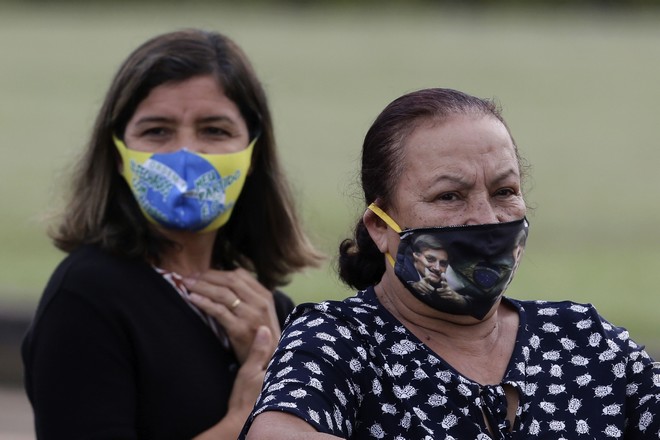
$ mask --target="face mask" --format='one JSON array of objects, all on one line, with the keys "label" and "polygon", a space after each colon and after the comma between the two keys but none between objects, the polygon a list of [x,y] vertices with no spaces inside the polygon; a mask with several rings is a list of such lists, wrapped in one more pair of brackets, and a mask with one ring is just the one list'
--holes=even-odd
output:
[{"label": "face mask", "polygon": [[491,224],[411,229],[403,230],[378,206],[371,204],[369,208],[401,236],[395,261],[387,254],[397,276],[407,289],[418,299],[437,310],[457,315],[469,315],[481,320],[487,314],[509,285],[521,259],[528,233],[528,222],[526,218],[512,222]]},{"label": "face mask", "polygon": [[203,154],[191,152],[184,148],[175,152],[165,153],[152,153],[128,149],[123,142],[115,137],[114,141],[122,160],[122,175],[130,187],[145,217],[151,222],[169,229],[205,232],[216,230],[226,223],[240,194],[251,163],[252,152],[256,139],[245,149],[239,152],[224,154]]}]

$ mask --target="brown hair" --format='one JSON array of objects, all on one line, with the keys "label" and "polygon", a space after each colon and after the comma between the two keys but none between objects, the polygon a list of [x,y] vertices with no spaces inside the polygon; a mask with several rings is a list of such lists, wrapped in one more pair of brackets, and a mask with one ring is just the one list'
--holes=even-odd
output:
[{"label": "brown hair", "polygon": [[[368,131],[363,142],[361,170],[361,182],[366,206],[378,200],[379,206],[384,210],[389,204],[394,190],[401,175],[405,142],[410,134],[425,121],[443,122],[452,116],[462,114],[487,115],[497,118],[509,130],[502,116],[499,108],[493,101],[479,98],[451,89],[433,88],[412,92],[395,99],[378,116]],[[350,287],[364,289],[379,282],[385,270],[385,264],[382,254],[371,238],[361,218],[354,229],[354,239],[346,239],[340,244],[338,264],[340,278]],[[521,173],[527,168],[518,153],[515,142],[512,138]]]},{"label": "brown hair", "polygon": [[266,95],[246,55],[232,40],[218,33],[191,29],[164,34],[150,39],[132,52],[120,67],[105,97],[88,144],[74,171],[70,197],[59,224],[50,234],[57,248],[70,252],[82,245],[95,244],[113,253],[132,258],[142,258],[157,263],[164,249],[175,245],[152,228],[143,215],[128,186],[119,173],[117,152],[112,141],[113,133],[122,138],[128,122],[139,104],[155,87],[168,82],[180,82],[199,75],[214,75],[225,94],[239,107],[252,138],[258,135],[252,158],[252,169],[229,221],[219,232],[215,242],[212,263],[213,267],[230,267],[237,264],[255,271],[261,283],[270,288],[286,283],[291,272],[319,263],[322,257],[313,247],[300,226],[289,185],[284,175],[277,155],[271,118]]}]

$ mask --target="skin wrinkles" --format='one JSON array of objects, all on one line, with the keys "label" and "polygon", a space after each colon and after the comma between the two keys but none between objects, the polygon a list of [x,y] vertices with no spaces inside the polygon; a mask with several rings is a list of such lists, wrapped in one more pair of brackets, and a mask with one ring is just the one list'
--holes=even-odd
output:
[{"label": "skin wrinkles", "polygon": [[[457,115],[442,124],[422,124],[411,133],[406,142],[401,178],[396,182],[387,211],[400,226],[410,228],[481,224],[513,221],[524,217],[526,209],[521,191],[520,174],[513,143],[508,132],[502,123],[492,116]],[[396,276],[391,265],[387,264],[383,278],[375,290],[382,304],[401,321],[421,340],[465,375],[481,383],[498,383],[516,339],[507,337],[517,332],[518,318],[516,312],[498,301],[481,321],[467,315],[453,315],[436,310],[410,296]],[[377,242],[381,251],[396,255],[399,244],[399,235],[377,219],[372,219],[378,231]],[[488,368],[478,368],[484,359],[490,359]],[[371,214],[366,214],[365,220],[368,224]],[[500,368],[490,368],[491,364],[497,364]]]},{"label": "skin wrinkles", "polygon": [[425,124],[419,127],[410,135],[406,143],[405,161],[402,176],[393,193],[391,214],[401,226],[410,227],[445,226],[502,222],[520,219],[524,216],[525,208],[520,186],[520,175],[512,141],[505,127],[494,117],[455,116],[444,124],[438,125]]}]

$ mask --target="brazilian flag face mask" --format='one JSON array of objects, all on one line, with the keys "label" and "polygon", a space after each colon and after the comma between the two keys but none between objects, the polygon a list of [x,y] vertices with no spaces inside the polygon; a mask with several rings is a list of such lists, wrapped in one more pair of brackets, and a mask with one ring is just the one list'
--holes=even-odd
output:
[{"label": "brazilian flag face mask", "polygon": [[242,151],[224,154],[204,154],[192,152],[184,148],[175,152],[161,153],[144,152],[129,149],[120,139],[113,137],[116,147],[121,155],[122,163],[121,173],[131,189],[144,215],[150,222],[168,229],[206,232],[218,229],[228,221],[234,206],[240,194],[250,167],[253,148],[256,142],[256,138]]}]

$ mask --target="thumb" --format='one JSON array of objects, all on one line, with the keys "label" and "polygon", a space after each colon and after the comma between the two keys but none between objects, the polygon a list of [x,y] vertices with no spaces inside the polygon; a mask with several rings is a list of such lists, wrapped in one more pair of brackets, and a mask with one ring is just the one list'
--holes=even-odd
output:
[{"label": "thumb", "polygon": [[244,364],[248,364],[256,368],[261,369],[265,368],[273,353],[273,337],[269,328],[265,326],[260,326],[257,330],[248,354]]}]

